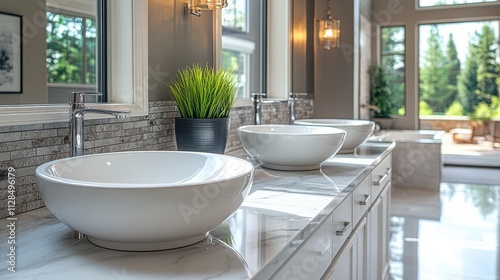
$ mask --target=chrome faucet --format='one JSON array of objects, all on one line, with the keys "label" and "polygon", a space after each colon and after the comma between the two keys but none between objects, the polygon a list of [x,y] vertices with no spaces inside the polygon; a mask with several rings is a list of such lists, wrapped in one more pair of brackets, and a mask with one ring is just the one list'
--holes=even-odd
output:
[{"label": "chrome faucet", "polygon": [[[102,93],[72,92],[71,92],[69,98],[69,115],[70,119],[69,124],[69,135],[70,157],[79,156],[84,154],[84,124],[83,122],[85,113],[107,114],[112,115],[118,118],[125,117],[131,113],[128,111],[117,111],[101,109],[96,109],[84,106],[84,96],[101,96]],[[85,237],[85,235],[75,230],[75,235],[77,239],[81,239]]]},{"label": "chrome faucet", "polygon": [[294,124],[294,123],[296,119],[296,113],[295,102],[298,98],[298,96],[307,96],[307,93],[290,93],[289,96],[288,100],[289,114],[290,115],[289,124]]},{"label": "chrome faucet", "polygon": [[117,111],[101,109],[96,109],[89,107],[85,106],[84,101],[84,96],[99,96],[103,94],[101,93],[71,92],[69,98],[69,115],[70,119],[69,124],[69,137],[70,155],[71,157],[83,155],[84,153],[84,124],[83,122],[85,113],[107,114],[114,116],[117,118],[125,117],[131,113],[128,111]]},{"label": "chrome faucet", "polygon": [[267,93],[253,93],[251,94],[254,110],[254,124],[259,125],[261,124],[262,116],[262,105],[265,104],[278,104],[281,102],[277,100],[263,100],[263,97],[266,97]]}]

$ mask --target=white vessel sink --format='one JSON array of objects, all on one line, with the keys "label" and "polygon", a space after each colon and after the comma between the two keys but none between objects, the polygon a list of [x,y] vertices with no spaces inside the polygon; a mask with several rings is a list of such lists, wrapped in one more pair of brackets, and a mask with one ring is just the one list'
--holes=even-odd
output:
[{"label": "white vessel sink", "polygon": [[330,127],[312,126],[286,125],[274,125],[251,125],[243,126],[238,128],[238,135],[241,141],[243,147],[246,152],[261,162],[262,166],[267,168],[281,170],[310,170],[319,168],[320,164],[337,153],[341,147],[345,139],[346,132],[340,129]]},{"label": "white vessel sink", "polygon": [[367,120],[341,119],[299,119],[294,122],[294,124],[301,125],[307,125],[322,126],[338,128],[347,131],[346,139],[339,153],[350,153],[354,152],[354,149],[367,141],[373,133],[375,126],[375,122]]},{"label": "white vessel sink", "polygon": [[36,177],[41,195],[48,209],[60,220],[72,228],[86,235],[91,242],[99,246],[112,249],[132,251],[147,251],[168,249],[185,246],[202,240],[208,235],[208,231],[218,226],[236,211],[249,193],[253,180],[253,165],[248,161],[231,156],[205,153],[170,151],[142,152],[138,151],[90,155],[62,159],[49,162],[39,166],[36,170]]}]

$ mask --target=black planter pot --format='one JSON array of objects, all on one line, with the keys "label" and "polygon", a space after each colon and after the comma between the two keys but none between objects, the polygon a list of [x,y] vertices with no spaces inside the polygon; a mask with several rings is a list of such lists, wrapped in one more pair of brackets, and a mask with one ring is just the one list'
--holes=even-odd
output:
[{"label": "black planter pot", "polygon": [[372,118],[373,121],[377,123],[380,127],[380,128],[384,130],[391,129],[394,123],[394,119],[390,118]]},{"label": "black planter pot", "polygon": [[175,134],[177,145],[179,151],[187,151],[206,152],[222,154],[224,153],[228,137],[229,137],[230,123],[230,117],[207,119],[184,118],[175,118]]}]

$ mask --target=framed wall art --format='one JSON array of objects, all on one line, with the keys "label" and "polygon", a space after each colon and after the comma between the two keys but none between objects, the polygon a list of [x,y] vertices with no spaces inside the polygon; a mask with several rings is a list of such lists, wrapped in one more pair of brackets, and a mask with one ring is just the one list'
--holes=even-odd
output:
[{"label": "framed wall art", "polygon": [[22,93],[22,17],[23,16],[0,12],[0,94],[9,93]]}]

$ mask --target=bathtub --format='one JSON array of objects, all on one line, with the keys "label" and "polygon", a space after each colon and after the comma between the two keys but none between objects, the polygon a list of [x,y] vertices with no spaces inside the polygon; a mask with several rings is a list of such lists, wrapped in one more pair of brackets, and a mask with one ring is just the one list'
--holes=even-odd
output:
[{"label": "bathtub", "polygon": [[392,163],[392,185],[397,188],[419,188],[439,191],[440,187],[443,162],[441,152],[442,139],[445,133],[444,131],[436,130],[387,130],[376,133],[369,141],[396,142],[396,146],[393,152]]},{"label": "bathtub", "polygon": [[[445,131],[439,130],[388,130],[377,133],[376,138],[380,138],[380,141],[385,141],[408,142],[418,142],[423,140],[434,140],[430,142],[437,142],[441,143],[441,139],[443,138]],[[425,141],[423,142],[429,142]]]}]

